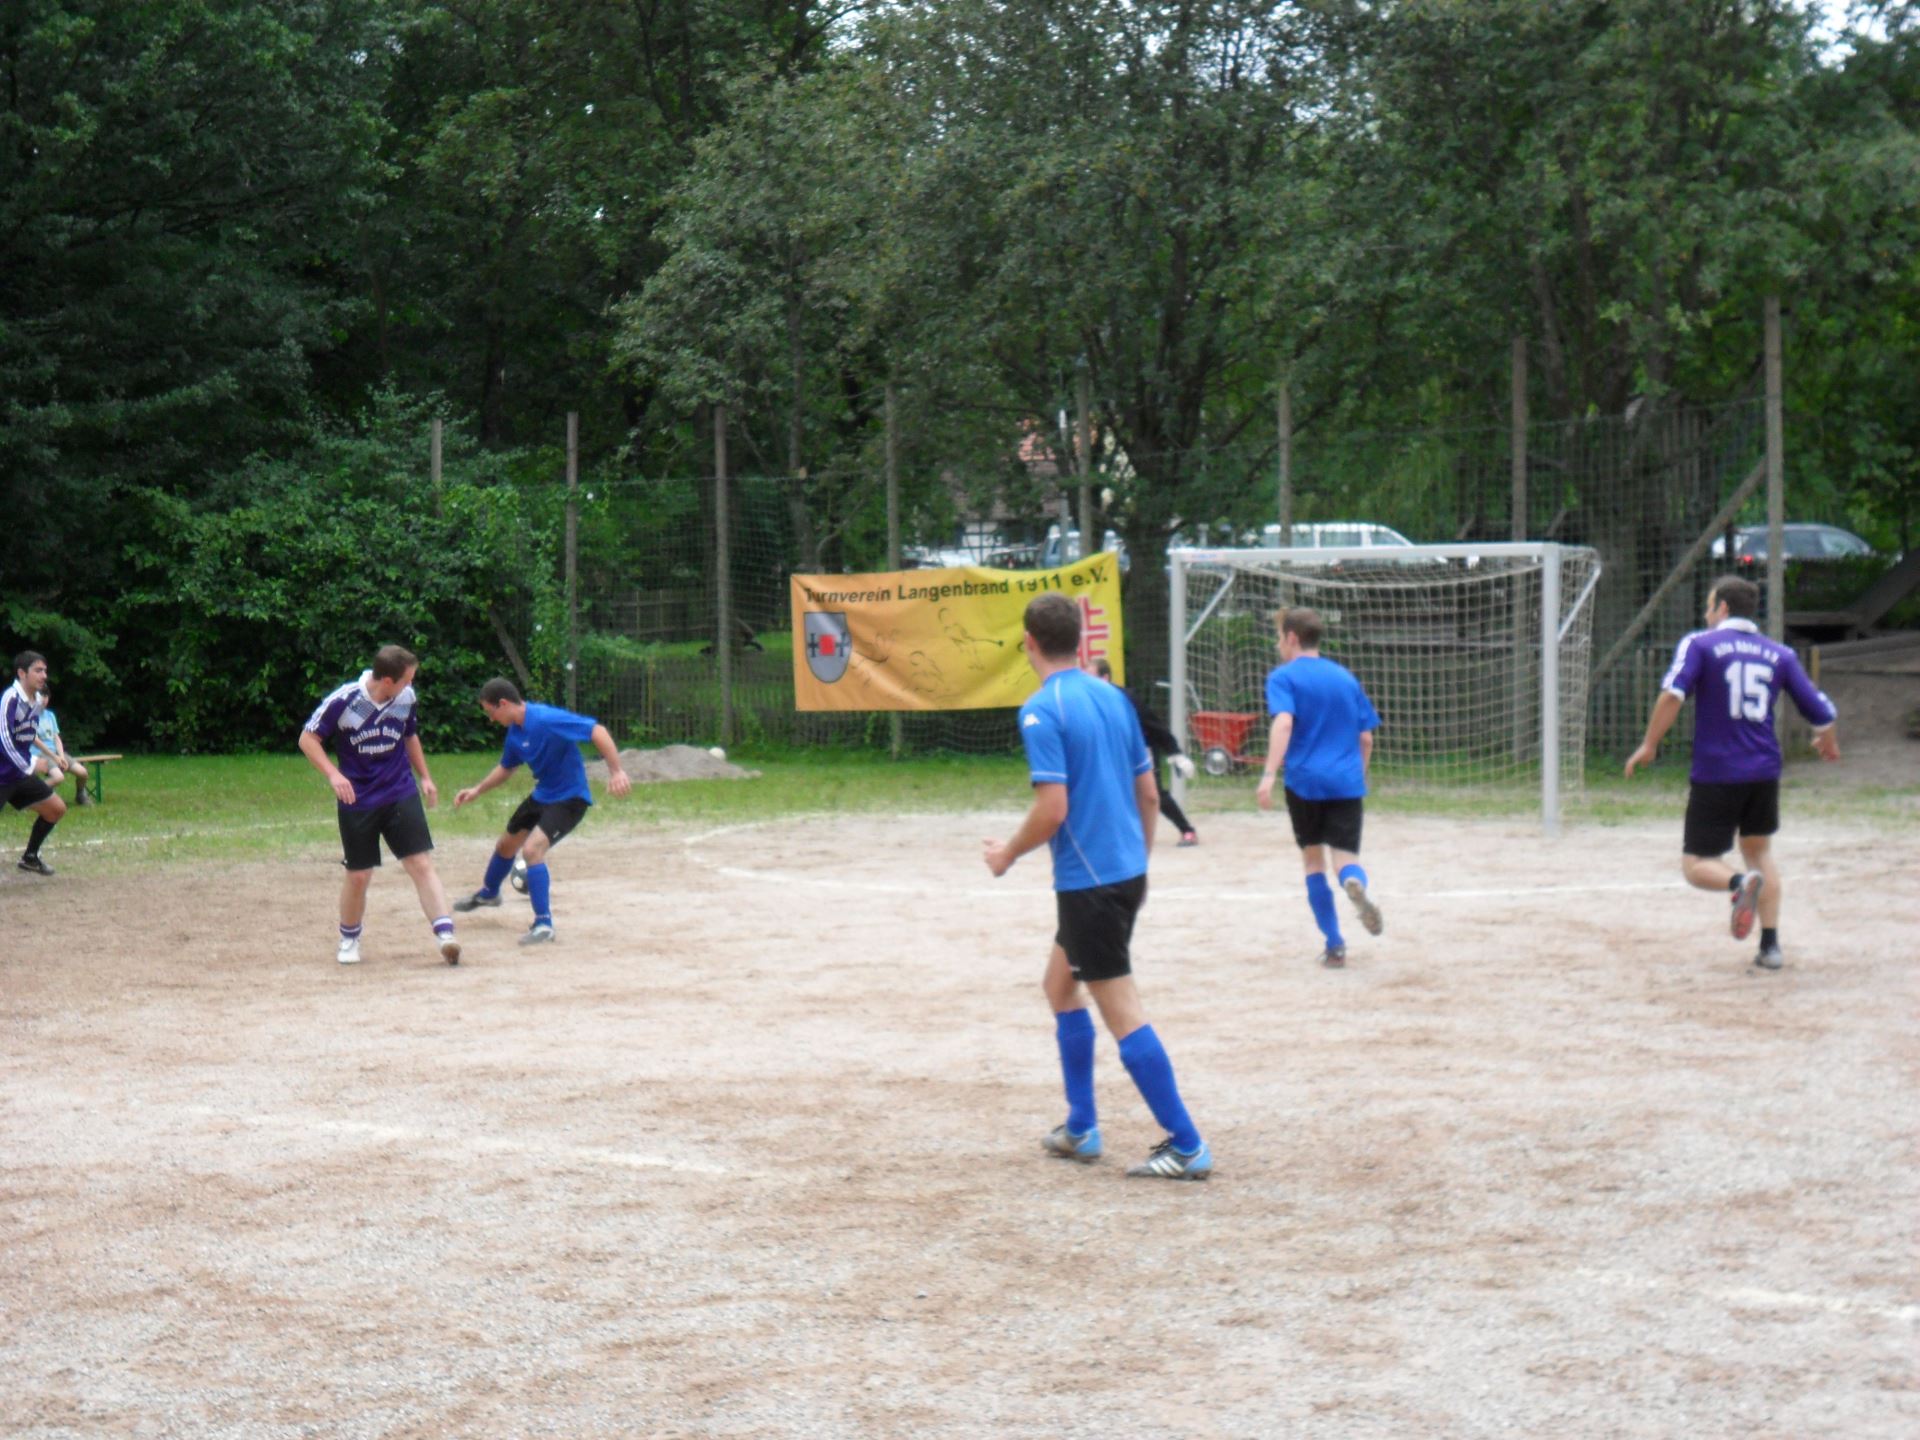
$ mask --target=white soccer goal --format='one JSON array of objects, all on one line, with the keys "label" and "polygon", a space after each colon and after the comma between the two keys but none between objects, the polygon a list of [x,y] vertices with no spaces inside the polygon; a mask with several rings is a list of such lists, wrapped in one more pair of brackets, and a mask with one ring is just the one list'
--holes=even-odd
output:
[{"label": "white soccer goal", "polygon": [[1602,570],[1595,550],[1548,542],[1359,549],[1176,549],[1171,557],[1171,721],[1209,777],[1259,769],[1266,749],[1265,679],[1277,661],[1274,613],[1290,607],[1309,606],[1324,618],[1322,652],[1357,675],[1383,718],[1373,758],[1373,786],[1531,795],[1537,790],[1543,825],[1556,830],[1565,801],[1582,789],[1594,588]]}]

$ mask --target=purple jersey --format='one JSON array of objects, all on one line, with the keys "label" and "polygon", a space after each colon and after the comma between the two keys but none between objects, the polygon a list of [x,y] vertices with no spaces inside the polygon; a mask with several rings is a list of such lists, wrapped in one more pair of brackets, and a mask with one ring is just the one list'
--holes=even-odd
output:
[{"label": "purple jersey", "polygon": [[1838,718],[1832,702],[1813,685],[1791,649],[1759,633],[1751,620],[1732,618],[1711,630],[1691,633],[1680,642],[1661,688],[1683,699],[1695,696],[1695,728],[1691,780],[1703,783],[1742,783],[1776,779],[1782,771],[1782,755],[1773,724],[1773,711],[1783,688],[1809,723],[1824,728]]},{"label": "purple jersey", "polygon": [[32,775],[33,744],[43,703],[22,689],[17,681],[0,694],[0,786],[10,787]]},{"label": "purple jersey", "polygon": [[370,671],[326,696],[303,728],[330,742],[339,768],[353,786],[356,798],[350,810],[368,810],[408,798],[417,792],[404,741],[417,733],[414,689],[408,685],[384,706],[376,703],[364,688],[371,675]]}]

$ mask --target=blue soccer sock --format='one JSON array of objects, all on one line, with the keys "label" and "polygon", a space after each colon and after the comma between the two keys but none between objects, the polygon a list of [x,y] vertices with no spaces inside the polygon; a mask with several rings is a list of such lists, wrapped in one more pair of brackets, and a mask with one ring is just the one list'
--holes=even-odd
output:
[{"label": "blue soccer sock", "polygon": [[510,872],[513,864],[512,858],[495,853],[489,858],[480,892],[490,898],[498,895],[502,883]]},{"label": "blue soccer sock", "polygon": [[1340,929],[1332,889],[1324,873],[1317,872],[1306,876],[1306,887],[1311,908],[1316,922],[1328,946],[1335,947],[1345,945]]},{"label": "blue soccer sock", "polygon": [[1094,1070],[1097,1036],[1089,1011],[1085,1008],[1056,1013],[1056,1036],[1069,1111],[1066,1123],[1069,1132],[1083,1136],[1097,1124],[1094,1084]]},{"label": "blue soccer sock", "polygon": [[1350,879],[1357,879],[1363,889],[1368,885],[1368,878],[1364,869],[1357,863],[1351,863],[1339,869],[1338,878],[1343,888]]},{"label": "blue soccer sock", "polygon": [[1180,1098],[1171,1062],[1151,1025],[1144,1025],[1119,1041],[1121,1059],[1157,1122],[1170,1134],[1178,1151],[1190,1155],[1200,1148],[1201,1138]]},{"label": "blue soccer sock", "polygon": [[550,896],[550,883],[548,867],[544,863],[528,866],[526,873],[528,897],[532,905],[535,921],[551,923]]}]

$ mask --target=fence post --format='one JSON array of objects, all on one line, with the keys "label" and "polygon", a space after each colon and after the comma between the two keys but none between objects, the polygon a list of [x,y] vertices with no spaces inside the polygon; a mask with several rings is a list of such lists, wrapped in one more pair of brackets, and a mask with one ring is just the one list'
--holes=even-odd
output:
[{"label": "fence post", "polygon": [[1768,542],[1767,575],[1768,634],[1776,641],[1784,640],[1785,618],[1784,572],[1784,503],[1783,364],[1779,298],[1777,294],[1766,297],[1764,304],[1764,340]]},{"label": "fence post", "polygon": [[[887,529],[887,563],[890,570],[897,572],[901,564],[901,547],[898,470],[898,422],[895,387],[890,380],[885,388],[885,453],[884,462]],[[899,759],[904,749],[903,716],[896,710],[889,714],[889,745],[891,758]]]},{"label": "fence post", "polygon": [[1091,427],[1090,366],[1087,356],[1083,352],[1076,361],[1077,448],[1078,495],[1081,541],[1078,558],[1083,559],[1097,551],[1100,539],[1094,532],[1094,516],[1091,481]]},{"label": "fence post", "polygon": [[[1283,376],[1278,387],[1277,404],[1278,464],[1278,506],[1279,548],[1290,548],[1294,494],[1292,470],[1293,426],[1290,379]],[[1206,543],[1204,536],[1200,543]]]},{"label": "fence post", "polygon": [[715,485],[714,497],[716,573],[716,657],[718,663],[720,740],[723,746],[733,744],[732,602],[731,597],[730,528],[727,441],[727,410],[724,401],[714,406],[714,445]]},{"label": "fence post", "polygon": [[1515,335],[1512,340],[1511,355],[1511,540],[1522,543],[1529,538],[1528,451],[1527,342],[1523,336]]},{"label": "fence post", "polygon": [[566,707],[571,710],[578,710],[578,587],[577,564],[578,490],[578,413],[569,411],[566,423],[566,476],[567,492],[565,518],[564,560],[567,615]]}]

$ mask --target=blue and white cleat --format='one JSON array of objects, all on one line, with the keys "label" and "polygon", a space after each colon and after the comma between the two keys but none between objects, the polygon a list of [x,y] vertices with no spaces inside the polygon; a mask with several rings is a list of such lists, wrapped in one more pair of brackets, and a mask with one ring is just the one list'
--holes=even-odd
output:
[{"label": "blue and white cleat", "polygon": [[555,939],[555,932],[551,923],[537,920],[519,939],[518,943],[523,946],[528,946],[552,943]]},{"label": "blue and white cleat", "polygon": [[1213,1168],[1213,1160],[1208,1146],[1203,1141],[1196,1151],[1184,1155],[1174,1146],[1173,1138],[1169,1137],[1154,1149],[1145,1161],[1128,1169],[1126,1173],[1129,1177],[1203,1181],[1208,1178]]},{"label": "blue and white cleat", "polygon": [[1383,918],[1381,910],[1371,899],[1363,882],[1357,877],[1351,877],[1343,883],[1344,892],[1354,906],[1362,925],[1370,935],[1379,936],[1383,929]]},{"label": "blue and white cleat", "polygon": [[1041,1141],[1044,1150],[1057,1157],[1088,1163],[1098,1160],[1104,1154],[1101,1134],[1097,1126],[1077,1136],[1063,1123],[1055,1128]]}]

